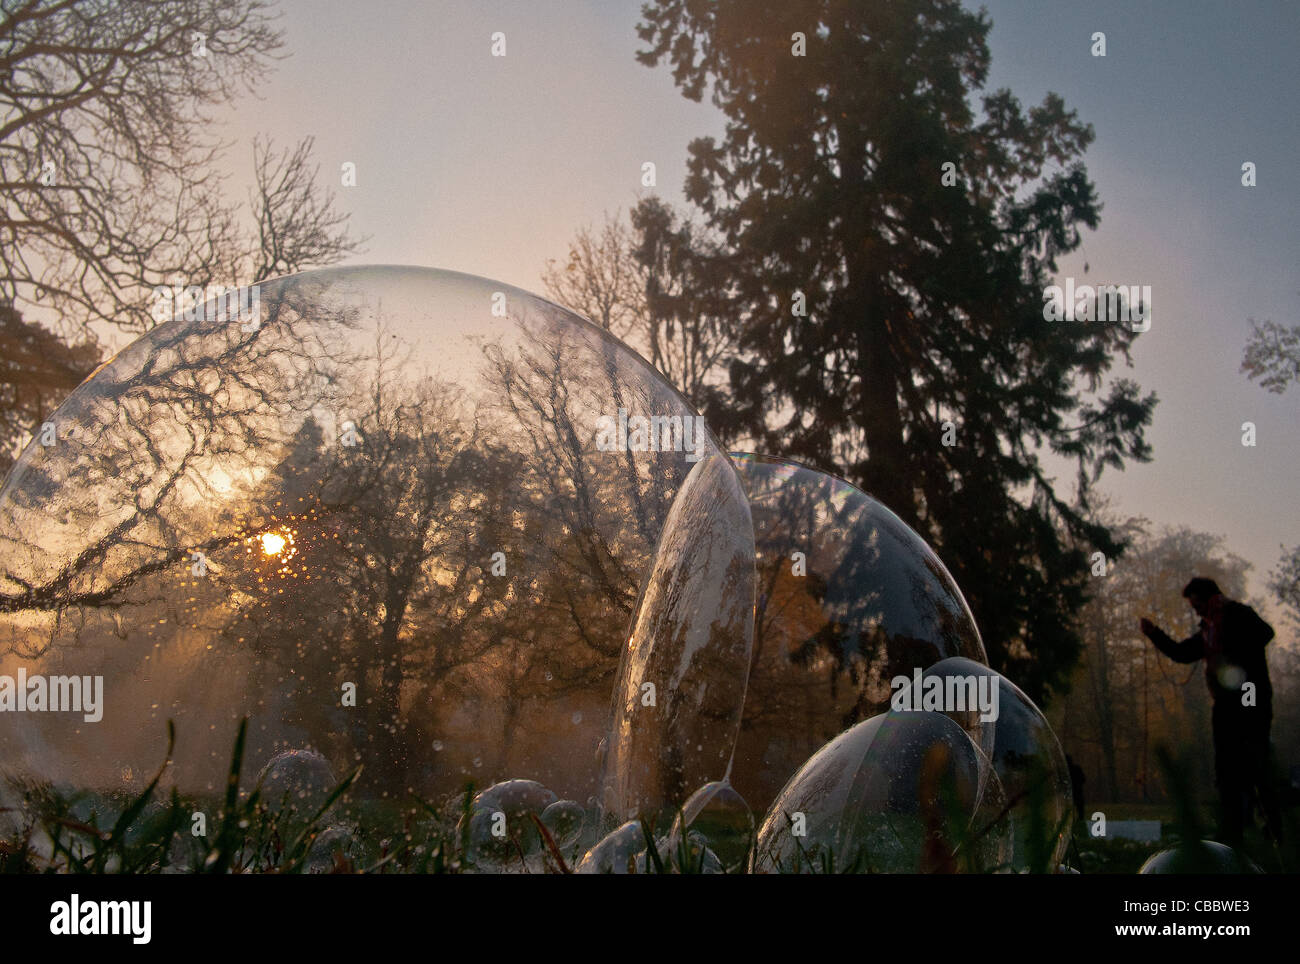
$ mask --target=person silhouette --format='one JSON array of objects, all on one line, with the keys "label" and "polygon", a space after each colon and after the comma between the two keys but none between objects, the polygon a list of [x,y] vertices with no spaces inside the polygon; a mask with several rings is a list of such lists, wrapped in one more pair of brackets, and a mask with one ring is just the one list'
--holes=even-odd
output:
[{"label": "person silhouette", "polygon": [[1272,716],[1272,692],[1264,648],[1275,635],[1273,628],[1249,606],[1225,597],[1213,579],[1197,577],[1190,580],[1182,593],[1200,620],[1200,629],[1190,637],[1178,643],[1146,617],[1140,620],[1140,629],[1165,656],[1183,664],[1205,659],[1205,678],[1213,700],[1212,721],[1216,784],[1220,805],[1220,835],[1222,842],[1233,845],[1241,843],[1245,825],[1252,822],[1252,796],[1257,793],[1267,828],[1275,842],[1281,839],[1280,811],[1271,776],[1269,738]]}]

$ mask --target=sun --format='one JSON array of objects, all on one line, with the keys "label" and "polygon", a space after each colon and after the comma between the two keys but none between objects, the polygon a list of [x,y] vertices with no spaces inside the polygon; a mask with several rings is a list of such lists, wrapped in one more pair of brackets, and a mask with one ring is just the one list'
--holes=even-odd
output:
[{"label": "sun", "polygon": [[287,544],[287,541],[284,535],[276,532],[263,533],[260,538],[263,552],[266,556],[271,557],[276,556],[283,552]]},{"label": "sun", "polygon": [[274,529],[249,534],[245,539],[246,551],[249,555],[259,555],[281,576],[293,575],[290,563],[298,554],[297,541],[297,533],[287,525],[282,525]]}]

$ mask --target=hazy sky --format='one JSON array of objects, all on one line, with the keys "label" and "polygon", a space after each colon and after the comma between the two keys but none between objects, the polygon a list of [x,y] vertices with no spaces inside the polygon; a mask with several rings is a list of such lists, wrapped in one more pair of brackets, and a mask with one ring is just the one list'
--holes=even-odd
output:
[{"label": "hazy sky", "polygon": [[[993,22],[991,87],[1009,86],[1026,105],[1055,90],[1097,131],[1085,160],[1104,204],[1101,226],[1061,268],[1080,282],[1151,285],[1152,325],[1138,340],[1131,375],[1161,398],[1148,436],[1156,451],[1153,463],[1110,474],[1104,486],[1121,512],[1226,535],[1229,548],[1255,564],[1251,591],[1262,596],[1265,573],[1278,561],[1279,545],[1300,543],[1296,498],[1300,461],[1300,389],[1272,396],[1238,373],[1249,318],[1300,322],[1300,128],[1294,117],[1300,94],[1295,45],[1300,36],[1300,5],[1288,2],[1007,2],[986,3]],[[341,206],[371,241],[355,262],[420,264],[462,270],[538,291],[545,259],[562,256],[574,230],[638,199],[641,163],[656,162],[659,195],[680,204],[688,140],[723,131],[718,111],[680,96],[666,68],[645,68],[634,60],[639,0],[464,0],[460,2],[341,2],[282,0],[288,57],[255,98],[246,98],[228,123],[238,169],[246,171],[254,133],[271,132],[283,144],[314,134],[323,173],[336,185],[342,162],[357,164],[358,186],[337,189]],[[507,57],[490,56],[492,32],[506,33]],[[1240,184],[1242,162],[1257,164],[1258,187]],[[1107,57],[1089,54],[1094,31],[1106,32]],[[1240,444],[1245,420],[1257,425],[1257,446]]]}]

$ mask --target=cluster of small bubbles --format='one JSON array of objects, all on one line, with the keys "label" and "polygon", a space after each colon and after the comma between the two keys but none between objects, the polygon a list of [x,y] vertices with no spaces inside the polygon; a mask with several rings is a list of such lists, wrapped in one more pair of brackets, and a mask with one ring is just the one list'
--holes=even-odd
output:
[{"label": "cluster of small bubbles", "polygon": [[753,841],[754,819],[743,799],[724,781],[716,781],[697,789],[678,813],[667,833],[655,835],[653,852],[647,844],[652,822],[639,816],[618,826],[592,845],[577,864],[577,872],[586,874],[698,873],[734,873],[744,871]]},{"label": "cluster of small bubbles", "polygon": [[[476,794],[462,810],[456,833],[467,841],[466,858],[476,871],[512,872],[544,869],[548,860],[554,860],[553,845],[565,862],[576,856],[575,851],[589,822],[585,810],[574,801],[559,799],[556,794],[538,782],[524,779],[514,779],[498,783]],[[550,837],[549,845],[543,836],[543,831]]]}]

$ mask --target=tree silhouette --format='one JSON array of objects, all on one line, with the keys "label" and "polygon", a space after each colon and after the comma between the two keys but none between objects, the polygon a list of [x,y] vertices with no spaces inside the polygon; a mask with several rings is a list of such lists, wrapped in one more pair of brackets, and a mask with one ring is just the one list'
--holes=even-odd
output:
[{"label": "tree silhouette", "polygon": [[1300,324],[1289,327],[1267,320],[1261,323],[1252,321],[1252,332],[1244,351],[1241,369],[1252,380],[1257,380],[1261,386],[1276,394],[1283,394],[1292,383],[1300,383]]},{"label": "tree silhouette", "polygon": [[[699,101],[707,88],[729,122],[721,144],[709,136],[691,142],[686,192],[722,243],[740,331],[740,357],[730,365],[733,420],[719,426],[724,435],[749,435],[757,447],[840,472],[888,505],[938,549],[973,606],[993,663],[1039,700],[1061,682],[1080,645],[1073,623],[1087,595],[1084,541],[1113,555],[1121,549],[1110,532],[1088,520],[1090,487],[1104,467],[1150,457],[1143,433],[1156,400],[1120,378],[1103,397],[1092,398],[1116,359],[1126,357],[1135,332],[1114,324],[1045,323],[1044,293],[1059,256],[1078,247],[1081,227],[1097,226],[1099,205],[1079,157],[1094,135],[1055,94],[1026,112],[1008,90],[979,95],[988,71],[987,18],[946,0],[909,0],[900,3],[775,5],[759,0],[727,0],[707,5],[660,0],[643,6],[639,59],[650,67],[667,60],[684,95]],[[1040,459],[1040,447],[1078,462],[1076,499],[1063,499]],[[956,445],[941,444],[947,422],[957,431]],[[945,162],[956,179],[944,184]]]},{"label": "tree silhouette", "polygon": [[730,296],[716,250],[696,225],[684,221],[657,196],[641,200],[630,212],[630,230],[619,215],[608,217],[598,235],[592,228],[580,228],[571,242],[563,267],[551,258],[543,274],[544,288],[554,300],[609,330],[642,353],[713,425],[724,426],[727,419],[719,417],[729,403],[726,388],[726,368],[735,356],[737,331],[732,318]]},{"label": "tree silhouette", "polygon": [[89,339],[69,346],[42,325],[22,320],[17,310],[0,304],[0,478],[9,470],[22,444],[26,442],[63,398],[93,370],[100,358],[99,347]]}]

